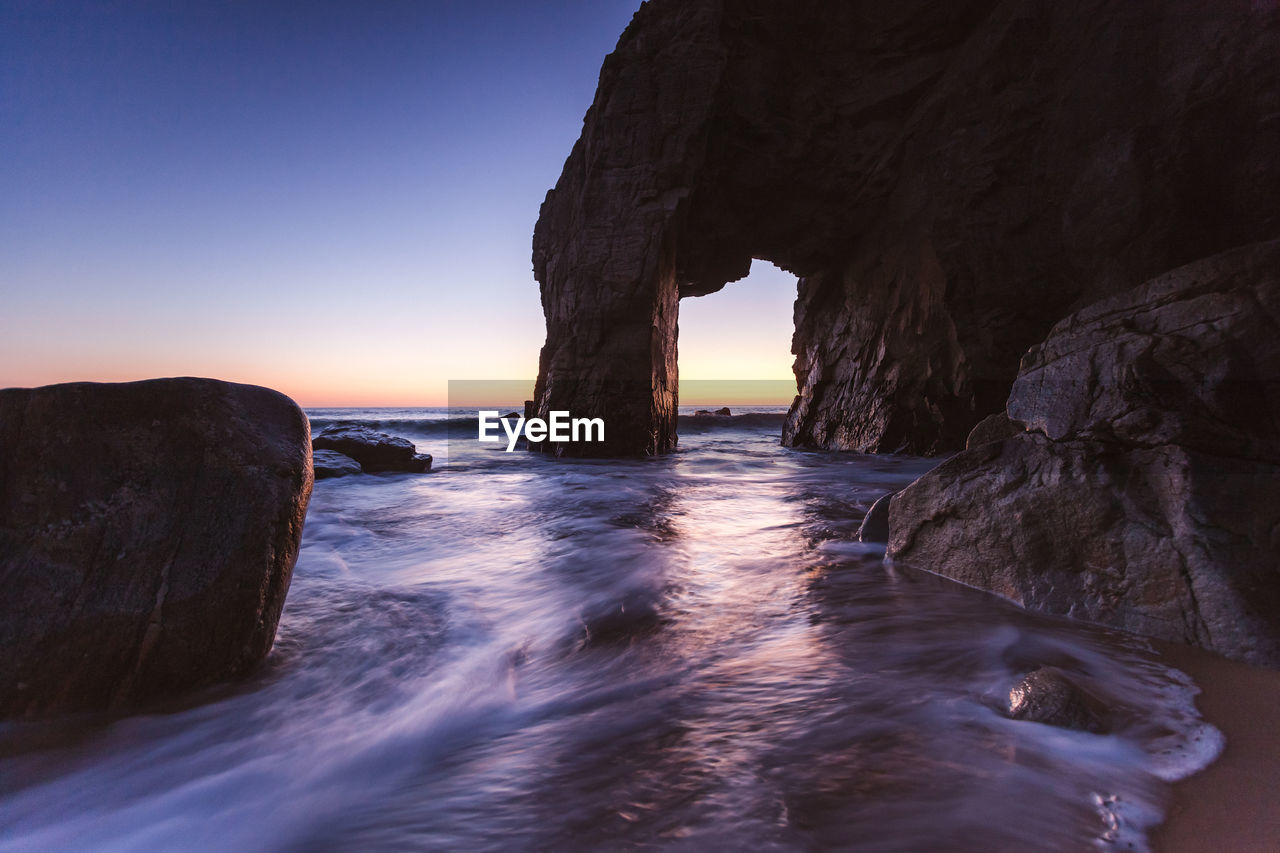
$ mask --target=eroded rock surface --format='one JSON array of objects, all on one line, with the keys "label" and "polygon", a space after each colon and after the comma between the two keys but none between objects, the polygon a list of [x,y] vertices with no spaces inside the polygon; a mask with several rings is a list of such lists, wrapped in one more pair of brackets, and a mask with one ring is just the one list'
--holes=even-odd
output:
[{"label": "eroded rock surface", "polygon": [[1045,341],[1028,352],[1008,402],[1010,416],[1027,425],[1028,432],[961,452],[896,495],[890,509],[889,556],[1004,595],[1027,606],[1199,646],[1251,663],[1280,666],[1280,244],[1279,240],[1237,249],[1179,269],[1128,292],[1090,306],[1059,323]]},{"label": "eroded rock surface", "polygon": [[312,483],[308,420],[289,398],[268,389],[204,379],[180,378],[118,384],[81,383],[0,391],[0,622],[0,717],[115,707],[244,675],[270,651],[297,554]]},{"label": "eroded rock surface", "polygon": [[534,235],[534,260],[547,326],[533,413],[545,417],[553,408],[607,419],[607,443],[556,448],[558,453],[659,453],[675,444],[678,299],[709,294],[746,274],[752,257],[767,259],[800,276],[793,344],[799,392],[783,434],[785,443],[839,449],[927,453],[962,447],[972,425],[1003,406],[1022,354],[1069,312],[1169,269],[1280,232],[1280,13],[1275,2],[1177,0],[1142,4],[1119,0],[862,4],[809,0],[649,0],[603,65],[596,97],[556,187],[546,197]]}]

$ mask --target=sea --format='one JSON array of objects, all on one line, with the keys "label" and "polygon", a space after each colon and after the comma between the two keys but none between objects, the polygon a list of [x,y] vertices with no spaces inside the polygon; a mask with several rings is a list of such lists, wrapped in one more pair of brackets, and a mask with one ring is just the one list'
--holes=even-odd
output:
[{"label": "sea", "polygon": [[[436,459],[430,474],[369,474],[317,481],[274,650],[252,678],[129,715],[94,715],[0,726],[0,851],[484,851],[669,850],[682,851],[1008,851],[1141,850],[1168,803],[1170,783],[1207,765],[1221,748],[1221,735],[1197,716],[1190,679],[1162,664],[1141,638],[1036,614],[913,566],[885,563],[883,547],[855,541],[859,521],[875,498],[908,484],[941,460],[800,450],[780,446],[783,409],[757,406],[720,417],[681,412],[678,450],[660,457],[631,460],[558,459],[475,442],[476,413],[436,409],[311,409],[313,432],[335,423],[360,423],[410,439]],[[1112,728],[1100,735],[1007,718],[1009,691],[1025,673],[1043,663],[1072,672],[1115,709]]]}]

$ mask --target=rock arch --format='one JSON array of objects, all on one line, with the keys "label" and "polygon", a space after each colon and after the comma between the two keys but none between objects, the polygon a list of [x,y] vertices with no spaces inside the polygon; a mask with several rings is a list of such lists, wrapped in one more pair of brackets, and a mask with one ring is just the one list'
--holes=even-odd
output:
[{"label": "rock arch", "polygon": [[547,326],[534,402],[538,415],[554,409],[607,418],[608,443],[561,448],[564,453],[618,455],[663,452],[676,443],[677,322],[680,297],[709,294],[747,274],[753,256],[800,276],[793,344],[798,391],[783,442],[837,449],[929,453],[958,448],[975,421],[1002,407],[1024,351],[1072,309],[1189,260],[1280,232],[1280,123],[1275,123],[1279,18],[1275,3],[1100,0],[1068,4],[968,0],[883,4],[819,0],[652,0],[642,5],[602,69],[597,94],[556,187],[547,194],[535,229],[533,259]]}]

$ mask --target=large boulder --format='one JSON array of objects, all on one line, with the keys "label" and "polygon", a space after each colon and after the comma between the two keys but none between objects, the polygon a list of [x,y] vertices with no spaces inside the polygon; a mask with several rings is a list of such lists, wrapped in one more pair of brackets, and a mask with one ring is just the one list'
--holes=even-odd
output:
[{"label": "large boulder", "polygon": [[115,707],[244,675],[270,651],[298,550],[312,484],[308,420],[290,399],[269,389],[205,379],[179,378],[116,384],[79,383],[0,391],[0,616],[0,716],[31,716],[64,711]]},{"label": "large boulder", "polygon": [[1173,271],[1127,293],[1089,306],[1058,324],[1044,342],[1027,353],[1008,402],[1009,415],[1028,431],[963,451],[896,495],[890,509],[889,556],[998,593],[1026,606],[1199,646],[1248,662],[1280,667],[1280,244],[1279,240],[1237,249]]},{"label": "large boulder", "polygon": [[337,452],[357,461],[365,472],[402,472],[421,473],[431,470],[432,455],[417,453],[414,444],[406,439],[383,433],[361,425],[351,424],[338,424],[326,428],[312,440],[314,450],[329,450]]}]

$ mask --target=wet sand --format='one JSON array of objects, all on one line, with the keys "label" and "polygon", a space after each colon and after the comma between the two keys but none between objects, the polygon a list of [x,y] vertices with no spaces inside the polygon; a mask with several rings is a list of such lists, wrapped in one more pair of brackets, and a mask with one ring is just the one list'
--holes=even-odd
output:
[{"label": "wet sand", "polygon": [[1203,716],[1226,735],[1226,747],[1221,757],[1206,770],[1175,785],[1168,820],[1151,834],[1153,850],[1163,853],[1280,851],[1280,671],[1261,669],[1233,662],[1197,649],[1169,644],[1157,644],[1162,660],[1190,674],[1202,691],[1195,701]]}]

